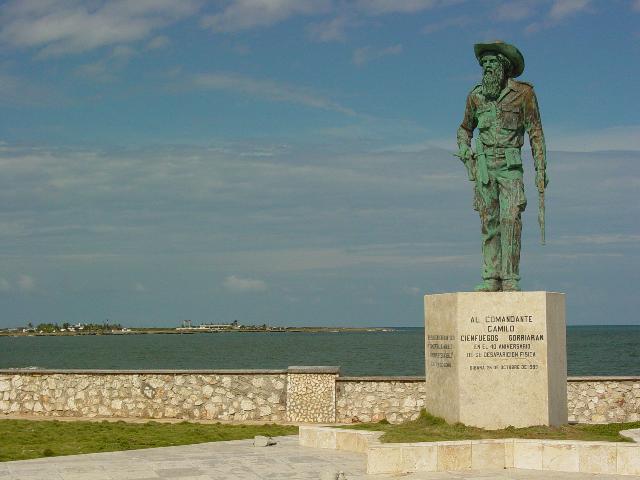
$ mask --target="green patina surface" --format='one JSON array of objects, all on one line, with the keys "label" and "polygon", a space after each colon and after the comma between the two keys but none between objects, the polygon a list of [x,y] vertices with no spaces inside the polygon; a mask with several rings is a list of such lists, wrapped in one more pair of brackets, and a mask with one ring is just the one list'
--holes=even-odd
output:
[{"label": "green patina surface", "polygon": [[388,422],[366,423],[341,428],[349,428],[385,432],[380,441],[384,443],[401,443],[466,440],[512,438],[566,440],[597,441],[630,442],[631,440],[620,435],[621,430],[640,428],[640,422],[591,425],[582,424],[578,425],[565,425],[557,427],[537,426],[522,428],[516,428],[510,427],[498,430],[486,430],[461,424],[447,424],[444,419],[430,415],[423,410],[417,420],[398,424],[389,424]]},{"label": "green patina surface", "polygon": [[[474,209],[478,211],[481,219],[483,266],[482,277],[484,282],[475,289],[483,291],[507,291],[520,290],[519,282],[520,278],[519,270],[522,226],[521,214],[527,204],[524,189],[521,150],[524,143],[524,133],[528,134],[533,155],[536,173],[536,185],[540,195],[541,206],[544,206],[544,191],[548,181],[546,173],[546,149],[537,101],[532,84],[514,80],[524,69],[524,58],[514,46],[501,42],[487,44],[476,44],[475,51],[483,71],[482,83],[474,87],[468,96],[463,120],[457,134],[459,154],[467,169],[469,180],[474,181]],[[478,129],[474,152],[471,147],[473,132]],[[544,228],[544,219],[541,215],[541,227]]]}]

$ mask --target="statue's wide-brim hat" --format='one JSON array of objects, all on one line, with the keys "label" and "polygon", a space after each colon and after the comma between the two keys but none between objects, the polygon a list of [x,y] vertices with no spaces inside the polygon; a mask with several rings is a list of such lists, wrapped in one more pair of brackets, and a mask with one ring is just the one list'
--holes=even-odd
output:
[{"label": "statue's wide-brim hat", "polygon": [[500,41],[496,41],[488,43],[479,43],[474,45],[474,50],[476,58],[480,61],[481,57],[488,52],[494,52],[501,53],[510,60],[512,67],[508,77],[515,78],[523,73],[525,66],[524,58],[521,52],[513,45]]}]

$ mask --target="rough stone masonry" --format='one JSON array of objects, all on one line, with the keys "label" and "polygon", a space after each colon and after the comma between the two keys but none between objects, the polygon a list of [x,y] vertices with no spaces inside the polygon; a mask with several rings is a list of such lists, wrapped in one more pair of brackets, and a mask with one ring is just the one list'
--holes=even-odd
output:
[{"label": "rough stone masonry", "polygon": [[209,419],[241,421],[254,420],[273,422],[285,422],[286,400],[286,373],[256,373],[251,374],[147,373],[80,373],[76,374],[58,373],[0,375],[0,412],[8,414],[32,414],[45,416],[100,417],[115,417]]},{"label": "rough stone masonry", "polygon": [[[0,414],[59,417],[160,418],[279,422],[332,423],[366,422],[386,419],[393,424],[417,418],[424,404],[426,390],[424,377],[340,377],[336,368],[306,367],[306,373],[298,367],[291,372],[286,370],[202,371],[160,371],[155,372],[133,371],[0,371]],[[626,422],[640,421],[640,377],[569,377],[568,382],[569,421],[584,423]]]}]

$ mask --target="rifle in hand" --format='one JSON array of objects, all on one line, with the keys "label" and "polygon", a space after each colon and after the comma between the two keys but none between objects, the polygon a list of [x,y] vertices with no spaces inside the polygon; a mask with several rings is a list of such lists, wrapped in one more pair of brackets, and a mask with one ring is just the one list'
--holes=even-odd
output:
[{"label": "rifle in hand", "polygon": [[538,222],[540,227],[541,233],[541,245],[545,245],[546,241],[545,236],[545,193],[544,189],[539,190],[538,215]]}]

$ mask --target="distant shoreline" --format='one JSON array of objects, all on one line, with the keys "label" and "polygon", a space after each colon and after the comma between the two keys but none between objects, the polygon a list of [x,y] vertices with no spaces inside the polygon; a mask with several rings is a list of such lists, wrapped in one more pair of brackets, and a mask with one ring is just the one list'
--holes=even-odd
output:
[{"label": "distant shoreline", "polygon": [[99,331],[77,332],[55,332],[51,333],[29,332],[0,331],[0,336],[11,337],[32,337],[37,336],[41,337],[64,336],[92,336],[113,335],[117,336],[159,334],[180,335],[203,334],[232,333],[336,333],[393,332],[398,331],[394,328],[388,327],[277,327],[257,328],[219,329],[200,329],[196,328],[188,329],[164,328],[158,327],[151,327],[149,328],[132,328],[125,331]]},{"label": "distant shoreline", "polygon": [[[265,328],[259,327],[253,327],[210,329],[190,328],[148,327],[130,328],[125,331],[107,331],[43,332],[26,332],[11,330],[0,330],[0,337],[53,337],[106,336],[114,335],[118,336],[133,335],[148,335],[152,334],[171,335],[209,334],[220,333],[347,333],[382,333],[395,332],[406,329],[421,329],[421,326],[417,327],[323,327],[311,326],[289,327],[269,327]],[[612,325],[600,324],[598,325],[567,325],[567,329],[580,328],[640,328],[640,325]]]}]

